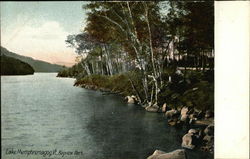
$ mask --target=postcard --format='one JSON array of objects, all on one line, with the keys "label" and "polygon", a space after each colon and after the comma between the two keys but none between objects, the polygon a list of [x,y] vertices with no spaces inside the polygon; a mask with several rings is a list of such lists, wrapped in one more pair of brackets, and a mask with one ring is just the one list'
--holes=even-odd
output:
[{"label": "postcard", "polygon": [[[230,70],[221,70],[234,60],[221,52],[222,41],[231,41],[223,31],[235,26],[234,20],[228,27],[221,27],[220,22],[228,22],[223,15],[222,11],[228,11],[222,4],[233,7],[233,3],[206,1],[52,1],[12,2],[1,2],[1,139],[2,143],[1,158],[6,159],[182,159],[246,158],[248,152],[247,147],[249,140],[247,133],[247,119],[249,119],[247,101],[240,98],[242,108],[230,107],[230,104],[235,104],[234,99],[227,96],[240,91],[238,95],[245,96],[249,95],[249,91],[236,88],[228,83],[227,78],[233,79],[238,77],[242,81],[238,88],[246,88],[247,74],[243,75],[247,69],[240,69],[242,63],[237,64]],[[249,64],[248,55],[243,49],[236,57]],[[241,151],[234,149],[227,138],[230,134],[236,147],[242,147]],[[243,132],[241,137],[225,132],[235,127],[232,133]],[[237,34],[231,33],[231,37],[236,37],[248,29],[242,25],[241,32]],[[232,18],[243,17],[243,12],[235,12]],[[224,111],[223,103],[220,99],[224,99],[229,108]],[[238,4],[241,9],[250,4],[246,2]],[[239,115],[231,120],[232,114]],[[224,59],[225,63],[216,60]],[[229,149],[232,153],[236,151],[239,153],[230,154]],[[242,125],[236,122],[238,118]],[[229,73],[233,69],[235,74]],[[231,121],[232,125],[224,121]],[[231,91],[233,87],[237,92]]]}]

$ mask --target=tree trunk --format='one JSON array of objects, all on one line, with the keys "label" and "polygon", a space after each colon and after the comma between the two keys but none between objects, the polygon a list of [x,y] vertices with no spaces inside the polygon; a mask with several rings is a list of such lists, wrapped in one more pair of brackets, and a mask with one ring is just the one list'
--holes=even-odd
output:
[{"label": "tree trunk", "polygon": [[151,59],[153,71],[153,76],[155,77],[153,77],[155,85],[155,102],[157,105],[158,99],[158,90],[157,75],[155,64],[154,55],[154,53],[152,41],[152,35],[149,21],[148,14],[148,9],[147,2],[142,3],[144,4],[146,21],[147,25],[149,40],[150,51],[151,55]]},{"label": "tree trunk", "polygon": [[87,75],[91,75],[90,68],[89,70],[88,64],[85,63],[87,62],[82,62],[84,63],[81,63],[84,68],[86,71]]}]

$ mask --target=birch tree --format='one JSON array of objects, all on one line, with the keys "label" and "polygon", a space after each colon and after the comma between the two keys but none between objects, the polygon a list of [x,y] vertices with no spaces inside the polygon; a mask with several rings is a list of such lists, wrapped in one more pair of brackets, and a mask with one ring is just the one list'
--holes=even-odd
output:
[{"label": "birch tree", "polygon": [[[102,39],[101,40],[107,43],[114,40],[121,44],[126,51],[128,51],[133,60],[135,60],[137,66],[140,70],[142,75],[142,82],[144,93],[145,101],[142,103],[153,103],[153,100],[157,105],[157,100],[159,89],[158,83],[158,79],[160,75],[160,69],[157,69],[156,64],[156,58],[155,49],[153,45],[153,38],[152,27],[155,23],[155,21],[152,17],[158,18],[157,7],[156,2],[121,2],[117,3],[111,2],[93,2],[86,6],[90,11],[88,14],[88,24],[86,30],[98,38],[102,35]],[[150,94],[155,98],[149,98],[150,91],[149,90],[149,80],[154,83],[154,95]],[[99,25],[97,30],[97,22],[101,22],[98,24],[104,24],[101,26]],[[106,27],[110,27],[109,31]],[[149,18],[150,13],[155,15],[151,15]]]}]

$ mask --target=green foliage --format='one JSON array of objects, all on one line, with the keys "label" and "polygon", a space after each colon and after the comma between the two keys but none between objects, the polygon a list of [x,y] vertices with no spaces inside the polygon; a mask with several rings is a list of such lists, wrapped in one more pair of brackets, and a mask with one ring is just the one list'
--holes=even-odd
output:
[{"label": "green foliage", "polygon": [[172,82],[167,83],[162,89],[159,95],[159,100],[161,104],[166,103],[171,107],[175,108],[181,106],[191,106],[201,110],[206,110],[208,109],[213,110],[214,108],[214,93],[213,72],[211,71],[202,72],[194,71],[187,71],[186,76],[174,75],[172,77]]},{"label": "green foliage", "polygon": [[214,85],[209,83],[206,81],[202,81],[198,83],[194,85],[193,84],[193,88],[188,90],[184,92],[183,96],[181,98],[182,103],[188,106],[192,106],[198,109],[202,110],[206,110],[208,109],[213,110],[214,108]]},{"label": "green foliage", "polygon": [[169,15],[166,18],[171,29],[173,34],[178,35],[182,37],[178,45],[179,50],[186,51],[190,54],[196,54],[204,50],[209,49],[213,49],[214,45],[214,1],[198,2],[176,1],[169,2],[171,6]]},{"label": "green foliage", "polygon": [[2,57],[1,55],[1,75],[23,75],[32,74],[34,73],[34,69],[28,64],[24,62],[14,58],[3,55]]},{"label": "green foliage", "polygon": [[77,81],[76,80],[76,85],[81,84],[91,85],[96,86],[100,88],[102,87],[107,88],[108,88],[108,76],[98,75],[92,75],[90,76],[86,76],[81,79]]},{"label": "green foliage", "polygon": [[71,77],[70,72],[69,74],[69,69],[65,69],[59,72],[58,73],[57,77]]},{"label": "green foliage", "polygon": [[69,77],[80,78],[86,75],[84,72],[85,72],[83,68],[81,67],[79,63],[77,64],[76,64],[73,66],[69,68],[65,68],[59,72],[58,73],[57,77]]},{"label": "green foliage", "polygon": [[[190,106],[201,110],[214,109],[214,84],[210,82],[203,80],[206,79],[205,73],[193,71],[189,71],[185,78],[182,76],[176,74],[172,77],[173,81],[165,85],[161,90],[159,94],[159,104],[167,103],[168,106],[175,108],[181,106]],[[141,82],[141,76],[138,72],[134,71],[132,72],[128,72],[123,74],[119,74],[111,76],[101,75],[94,75],[86,76],[76,81],[76,85],[87,85],[96,86],[97,89],[103,88],[110,91],[114,92],[118,92],[124,95],[124,96],[129,95],[136,94],[136,93],[131,84],[129,80],[130,78],[136,87],[137,91],[142,95],[143,90]],[[206,72],[207,75],[212,72]]]},{"label": "green foliage", "polygon": [[86,76],[80,79],[76,80],[75,86],[76,85],[89,85],[97,87],[99,89],[103,89],[108,90],[114,92],[118,92],[123,95],[125,96],[127,95],[136,94],[135,90],[133,88],[129,79],[133,81],[139,91],[142,90],[140,84],[136,84],[140,81],[139,76],[138,76],[132,72],[128,72],[124,74],[117,74],[112,76],[102,75],[92,75]]},{"label": "green foliage", "polygon": [[[161,89],[161,91],[159,94],[159,100],[158,104],[161,105],[164,103],[173,108],[181,106],[191,106],[201,110],[214,109],[214,94],[213,71],[204,71],[206,72],[199,71],[187,71],[185,76],[174,73],[172,69],[170,69],[165,71],[163,77],[167,77],[164,80],[164,85]],[[122,74],[118,74],[111,76],[94,74],[89,76],[85,75],[77,78],[75,85],[88,85],[95,86],[96,89],[100,89],[107,90],[114,92],[118,92],[125,96],[134,94],[139,93],[141,98],[145,99],[143,92],[142,76],[139,70],[136,70],[128,72]],[[71,69],[65,70],[61,72],[61,76],[65,75],[68,76],[74,76],[79,75],[79,71],[78,73],[77,70],[75,75],[72,74],[73,67]],[[171,76],[171,82],[167,82],[169,76]],[[135,88],[132,87],[131,82],[132,81]],[[149,92],[151,91],[152,87],[149,87]]]}]

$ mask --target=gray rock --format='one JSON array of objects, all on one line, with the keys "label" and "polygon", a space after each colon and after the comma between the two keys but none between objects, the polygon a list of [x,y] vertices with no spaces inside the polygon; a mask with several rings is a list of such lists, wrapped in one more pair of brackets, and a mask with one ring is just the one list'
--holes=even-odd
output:
[{"label": "gray rock", "polygon": [[188,111],[189,111],[188,107],[183,107],[181,110],[181,115],[180,120],[184,122],[186,122],[188,118]]},{"label": "gray rock", "polygon": [[127,100],[127,103],[130,104],[134,104],[135,103],[135,99],[134,96],[127,96],[126,95],[125,100]]},{"label": "gray rock", "polygon": [[165,116],[168,118],[170,118],[178,112],[177,110],[173,109],[172,110],[166,111]]},{"label": "gray rock", "polygon": [[186,154],[184,149],[177,149],[177,150],[167,153],[159,150],[155,150],[155,151],[152,155],[147,158],[148,159],[186,159]]},{"label": "gray rock", "polygon": [[182,139],[182,147],[190,149],[196,148],[194,147],[198,144],[199,144],[201,138],[200,133],[202,131],[199,131],[195,129],[190,129],[187,134],[184,135]]},{"label": "gray rock", "polygon": [[193,142],[193,134],[192,133],[189,133],[185,134],[182,138],[182,145],[181,146],[188,149],[194,149],[195,147],[196,146],[192,144]]},{"label": "gray rock", "polygon": [[188,118],[188,115],[186,114],[182,114],[184,115],[181,115],[180,121],[186,122]]},{"label": "gray rock", "polygon": [[181,115],[187,115],[188,110],[189,111],[188,107],[183,107],[181,110]]},{"label": "gray rock", "polygon": [[130,96],[136,101],[137,101],[137,97],[134,95]]},{"label": "gray rock", "polygon": [[190,134],[196,134],[198,131],[194,129],[191,129],[187,132]]},{"label": "gray rock", "polygon": [[161,110],[162,110],[163,113],[165,113],[167,109],[167,105],[168,104],[164,103]]},{"label": "gray rock", "polygon": [[150,105],[145,108],[146,111],[151,112],[157,112],[159,108],[159,106],[155,104],[152,106],[150,106]]}]

